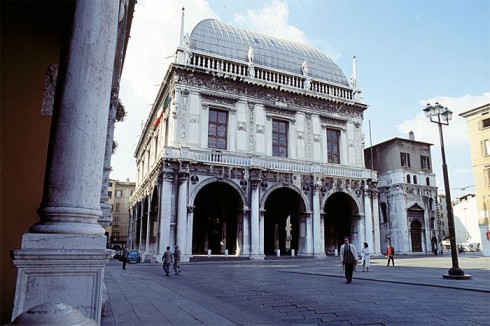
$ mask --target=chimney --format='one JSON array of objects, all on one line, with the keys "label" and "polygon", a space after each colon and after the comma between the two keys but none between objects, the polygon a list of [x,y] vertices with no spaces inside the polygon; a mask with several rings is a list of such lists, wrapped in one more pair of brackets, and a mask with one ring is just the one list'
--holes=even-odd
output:
[{"label": "chimney", "polygon": [[415,141],[414,133],[415,132],[411,131],[409,133],[409,140]]}]

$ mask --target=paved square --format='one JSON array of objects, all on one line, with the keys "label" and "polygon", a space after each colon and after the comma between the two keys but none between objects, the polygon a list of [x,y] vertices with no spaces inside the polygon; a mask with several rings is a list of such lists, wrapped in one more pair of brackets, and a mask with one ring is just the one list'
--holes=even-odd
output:
[{"label": "paved square", "polygon": [[123,271],[119,262],[112,261],[107,268],[105,280],[110,299],[106,315],[102,319],[102,325],[488,325],[488,308],[490,304],[490,258],[476,255],[468,255],[460,258],[460,265],[473,279],[465,281],[445,280],[441,277],[451,265],[450,255],[440,256],[396,257],[397,267],[386,267],[384,258],[374,259],[369,273],[355,271],[353,284],[346,284],[337,258],[330,256],[326,259],[286,259],[259,261],[214,261],[183,264],[182,275],[165,277],[160,264],[131,264]]}]

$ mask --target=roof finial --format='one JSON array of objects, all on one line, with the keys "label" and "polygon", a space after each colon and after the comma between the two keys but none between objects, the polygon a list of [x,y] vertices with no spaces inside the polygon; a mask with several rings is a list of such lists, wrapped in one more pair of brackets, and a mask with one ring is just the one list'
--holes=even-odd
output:
[{"label": "roof finial", "polygon": [[181,48],[184,44],[184,13],[185,9],[183,6],[182,9],[181,22],[180,39],[179,45]]},{"label": "roof finial", "polygon": [[356,57],[354,54],[353,59],[353,61],[352,74],[350,79],[353,90],[354,99],[361,100],[360,93],[362,93],[361,89],[358,86],[357,78],[356,63]]},{"label": "roof finial", "polygon": [[352,65],[352,70],[351,83],[353,88],[355,89],[357,86],[357,81],[356,64],[356,58],[354,54],[353,58]]}]

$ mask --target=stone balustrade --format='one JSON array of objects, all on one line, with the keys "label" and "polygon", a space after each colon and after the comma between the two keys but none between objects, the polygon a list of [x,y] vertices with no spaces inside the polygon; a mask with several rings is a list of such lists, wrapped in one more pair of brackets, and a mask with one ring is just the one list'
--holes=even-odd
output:
[{"label": "stone balustrade", "polygon": [[264,82],[268,84],[286,89],[307,91],[317,96],[346,100],[353,100],[353,89],[316,80],[312,78],[298,74],[284,73],[270,69],[266,69],[255,64],[251,65],[237,61],[233,61],[229,59],[218,58],[198,53],[194,53],[186,66],[198,68],[221,75],[227,75],[233,78],[250,78],[259,82]]},{"label": "stone balustrade", "polygon": [[211,164],[216,163],[232,166],[251,168],[250,167],[268,170],[302,173],[317,173],[337,177],[357,178],[362,179],[373,178],[372,171],[361,168],[356,168],[347,166],[324,164],[316,162],[296,160],[276,157],[270,157],[251,155],[221,151],[197,150],[199,149],[165,147],[163,151],[163,159],[173,159],[186,160]]}]

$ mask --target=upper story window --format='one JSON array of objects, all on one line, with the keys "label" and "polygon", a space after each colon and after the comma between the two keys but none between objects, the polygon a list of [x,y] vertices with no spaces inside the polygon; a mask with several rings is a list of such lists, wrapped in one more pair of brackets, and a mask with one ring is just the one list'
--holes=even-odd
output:
[{"label": "upper story window", "polygon": [[481,122],[481,129],[487,128],[490,127],[490,118],[486,118],[485,120],[484,118]]},{"label": "upper story window", "polygon": [[415,174],[413,177],[413,183],[416,184],[417,184],[417,177]]},{"label": "upper story window", "polygon": [[401,152],[400,154],[401,162],[401,166],[404,167],[410,167],[410,155],[409,153],[405,153]]},{"label": "upper story window", "polygon": [[111,198],[112,198],[112,191],[108,191],[108,197]]},{"label": "upper story window", "polygon": [[411,177],[408,173],[406,177],[406,182],[409,183],[411,183]]},{"label": "upper story window", "polygon": [[115,211],[120,211],[120,203],[115,203]]},{"label": "upper story window", "polygon": [[426,177],[426,185],[429,186],[430,185],[430,181],[429,177]]},{"label": "upper story window", "polygon": [[422,155],[420,156],[421,168],[425,170],[429,170],[431,169],[430,160],[429,156]]},{"label": "upper story window", "polygon": [[288,122],[277,120],[272,120],[272,152],[273,156],[284,157],[288,157]]},{"label": "upper story window", "polygon": [[490,156],[490,139],[484,139],[486,140],[482,141],[482,155],[485,156]]},{"label": "upper story window", "polygon": [[122,196],[122,190],[116,190],[116,193],[115,194],[117,198],[123,197]]},{"label": "upper story window", "polygon": [[227,149],[227,129],[228,113],[225,111],[210,109],[209,112],[208,140],[208,148],[221,149]]},{"label": "upper story window", "polygon": [[485,181],[485,185],[488,186],[490,186],[490,167],[485,167],[483,171]]},{"label": "upper story window", "polygon": [[335,129],[331,129],[327,128],[327,143],[328,159],[328,163],[333,163],[340,164],[340,131]]}]

